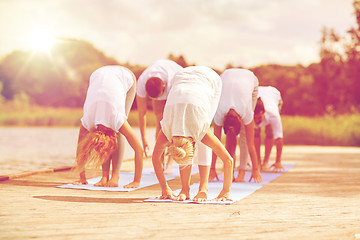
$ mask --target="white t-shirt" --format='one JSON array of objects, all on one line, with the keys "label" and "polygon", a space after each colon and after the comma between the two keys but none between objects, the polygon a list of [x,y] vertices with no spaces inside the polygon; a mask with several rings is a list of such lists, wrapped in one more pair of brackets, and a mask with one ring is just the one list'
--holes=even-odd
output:
[{"label": "white t-shirt", "polygon": [[89,131],[99,124],[101,124],[118,132],[121,127],[127,118],[125,107],[126,94],[135,82],[135,78],[131,71],[124,67],[118,66],[104,66],[94,71],[90,77],[90,81],[83,109],[83,116],[81,120],[83,126]]},{"label": "white t-shirt", "polygon": [[262,101],[263,101],[265,110],[264,119],[258,126],[255,126],[256,128],[268,125],[270,124],[272,126],[273,134],[274,139],[281,138],[283,138],[283,132],[280,114],[279,109],[279,104],[282,100],[280,92],[275,88],[270,86],[265,87],[261,86],[260,88],[259,86],[259,97],[261,97]]},{"label": "white t-shirt", "polygon": [[145,98],[147,95],[145,87],[147,80],[152,77],[157,77],[161,79],[166,85],[164,93],[159,98],[158,96],[157,100],[166,100],[172,85],[172,81],[175,74],[182,69],[182,67],[173,61],[169,60],[157,60],[144,71],[140,76],[138,80],[137,87],[137,95],[140,97]]},{"label": "white t-shirt", "polygon": [[251,71],[244,69],[226,69],[220,76],[222,80],[222,91],[220,100],[219,105],[214,118],[214,123],[218,126],[223,126],[224,117],[232,107],[240,116],[244,124],[246,125],[250,124],[253,119],[254,112],[253,109],[253,95],[254,91],[258,88],[258,80],[256,76]]},{"label": "white t-shirt", "polygon": [[221,78],[217,73],[208,67],[200,66],[194,66],[185,68],[176,74],[173,81],[173,85],[171,89],[164,109],[163,118],[160,123],[163,132],[169,141],[175,136],[192,137],[195,142],[198,142],[202,140],[210,126],[219,102],[221,91]]}]

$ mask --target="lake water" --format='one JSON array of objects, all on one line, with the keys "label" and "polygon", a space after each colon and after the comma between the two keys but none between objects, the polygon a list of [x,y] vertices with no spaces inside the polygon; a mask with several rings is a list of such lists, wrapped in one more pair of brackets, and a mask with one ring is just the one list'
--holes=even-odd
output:
[{"label": "lake water", "polygon": [[[26,171],[33,171],[41,169],[64,167],[65,166],[72,166],[75,162],[75,157],[79,128],[26,128],[0,127],[0,175],[16,174]],[[155,130],[152,128],[147,129],[147,138],[152,150]],[[134,154],[130,146],[126,143],[126,147],[124,155],[124,159],[133,158]],[[135,128],[134,130],[138,137],[139,141],[141,141],[139,128]]]}]

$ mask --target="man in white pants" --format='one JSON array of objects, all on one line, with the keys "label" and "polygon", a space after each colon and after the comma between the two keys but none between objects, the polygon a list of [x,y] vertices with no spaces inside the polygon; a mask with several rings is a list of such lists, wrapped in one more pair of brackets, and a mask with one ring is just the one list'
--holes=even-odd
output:
[{"label": "man in white pants", "polygon": [[265,138],[264,142],[265,148],[265,153],[263,161],[261,166],[262,170],[269,170],[268,163],[272,148],[275,142],[277,151],[275,163],[270,166],[275,172],[283,170],[283,167],[281,163],[281,158],[283,146],[283,131],[280,114],[283,103],[280,92],[276,88],[269,86],[265,87],[259,87],[259,97],[256,104],[254,116],[255,126],[255,138],[254,136],[255,146],[258,158],[261,162],[260,148],[261,142],[261,127],[265,125]]},{"label": "man in white pants", "polygon": [[[240,133],[240,162],[239,175],[235,178],[234,182],[243,182],[249,154],[252,162],[252,174],[250,180],[254,179],[255,182],[262,182],[259,166],[254,144],[254,122],[253,117],[258,91],[258,79],[250,70],[233,68],[225,70],[220,76],[223,84],[219,105],[214,118],[214,134],[221,140],[222,126],[226,135],[226,141],[225,146],[234,160],[234,168],[236,158],[235,153],[237,142],[237,137]],[[216,155],[213,154],[212,164],[209,177],[211,181],[217,178],[216,169]]]}]

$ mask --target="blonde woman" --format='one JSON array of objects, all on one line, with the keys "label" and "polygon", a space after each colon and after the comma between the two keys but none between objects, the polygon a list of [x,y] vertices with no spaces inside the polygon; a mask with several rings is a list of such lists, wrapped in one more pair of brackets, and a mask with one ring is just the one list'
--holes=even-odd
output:
[{"label": "blonde woman", "polygon": [[[200,180],[200,185],[197,195],[192,199],[196,201],[207,201],[208,180],[211,162],[211,151],[213,151],[224,161],[224,179],[223,188],[215,200],[223,201],[228,200],[232,181],[232,169],[233,160],[230,155],[222,144],[210,130],[210,125],[218,105],[221,92],[221,80],[219,75],[214,71],[208,67],[196,66],[185,68],[177,73],[173,80],[173,85],[169,93],[167,101],[164,109],[163,118],[160,123],[161,127],[154,149],[152,159],[156,175],[161,186],[162,192],[161,199],[172,199],[182,201],[190,199],[190,184],[191,168],[196,148],[197,150],[197,162],[199,166]],[[166,147],[169,147],[169,152],[172,157],[179,165],[182,188],[179,195],[175,196],[166,181],[163,170],[163,165],[160,159]]]},{"label": "blonde woman", "polygon": [[[97,167],[102,166],[102,178],[95,186],[117,187],[118,185],[120,168],[122,161],[124,146],[123,135],[135,152],[135,174],[133,182],[123,186],[126,188],[134,188],[139,186],[142,173],[143,161],[143,151],[140,143],[131,127],[127,121],[127,117],[134,99],[136,90],[136,79],[133,73],[129,69],[119,66],[105,66],[98,69],[92,73],[83,110],[79,135],[76,157],[77,164],[76,168],[80,173],[80,179],[72,184],[78,185],[87,184],[85,173],[85,166],[92,165]],[[110,161],[112,165],[112,172],[111,179],[109,179],[110,171]]]}]

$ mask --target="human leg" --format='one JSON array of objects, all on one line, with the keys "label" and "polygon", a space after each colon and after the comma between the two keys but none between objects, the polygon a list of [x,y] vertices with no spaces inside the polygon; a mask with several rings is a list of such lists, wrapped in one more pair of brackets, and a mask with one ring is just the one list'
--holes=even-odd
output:
[{"label": "human leg", "polygon": [[199,165],[200,182],[199,189],[197,194],[194,198],[194,201],[202,202],[207,200],[208,186],[208,181],[210,170],[210,165]]},{"label": "human leg", "polygon": [[102,177],[99,182],[95,183],[94,186],[104,186],[108,183],[109,179],[109,174],[111,158],[109,159],[102,164]]},{"label": "human leg", "polygon": [[249,157],[248,154],[248,149],[247,145],[245,128],[243,125],[240,131],[240,142],[239,146],[240,150],[240,164],[237,179],[236,177],[235,182],[244,182],[245,172],[247,165]]},{"label": "human leg", "polygon": [[212,154],[212,149],[204,144],[200,142],[198,142],[196,147],[197,151],[197,159],[199,170],[200,178],[200,182],[199,189],[197,194],[194,198],[194,201],[200,201],[198,202],[206,201],[207,199],[208,187],[208,183],[211,164]]},{"label": "human leg", "polygon": [[[77,147],[76,155],[76,159],[78,159],[78,155],[79,155],[81,150],[79,146],[81,145],[79,143],[84,139],[85,135],[89,133],[87,129],[85,129],[81,124],[79,131]],[[86,178],[85,169],[80,169],[79,177],[80,179],[72,183],[72,184],[77,185],[88,184]]]},{"label": "human leg", "polygon": [[264,142],[265,146],[265,151],[263,163],[263,166],[266,166],[268,170],[268,164],[270,156],[274,142],[273,137],[273,133],[271,125],[267,125],[265,128],[265,138]]},{"label": "human leg", "polygon": [[175,196],[175,200],[180,201],[182,201],[190,199],[190,182],[192,165],[179,165],[180,176],[182,187],[180,194],[176,197]]},{"label": "human leg", "polygon": [[107,187],[118,187],[119,176],[120,170],[122,164],[124,152],[125,144],[125,138],[122,134],[118,134],[118,147],[112,154],[110,158],[111,160],[112,169],[111,173],[112,172],[110,180],[104,185]]}]

